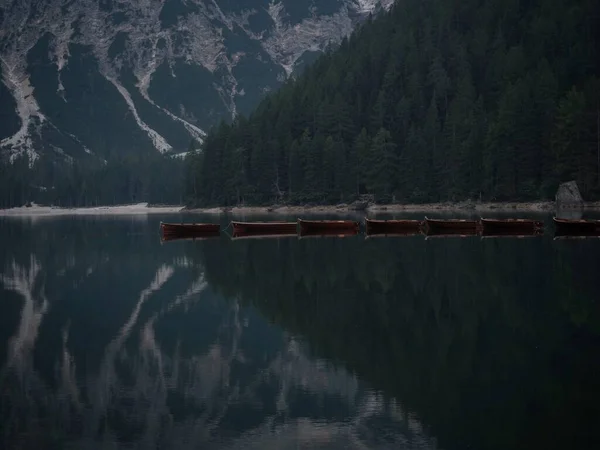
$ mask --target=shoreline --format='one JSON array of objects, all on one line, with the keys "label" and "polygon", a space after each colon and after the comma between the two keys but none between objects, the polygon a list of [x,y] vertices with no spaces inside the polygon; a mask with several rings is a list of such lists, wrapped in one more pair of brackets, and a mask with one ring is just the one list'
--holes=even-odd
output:
[{"label": "shoreline", "polygon": [[[468,213],[481,212],[518,212],[540,213],[556,211],[556,204],[552,201],[538,201],[536,202],[455,202],[412,204],[373,204],[365,208],[356,208],[352,205],[345,204],[312,206],[245,206],[201,208],[189,208],[177,205],[171,206],[151,206],[147,203],[123,205],[76,208],[66,208],[50,206],[33,205],[29,207],[17,207],[9,209],[0,209],[0,217],[36,217],[114,215],[183,214],[206,214],[240,216],[257,214],[264,215],[323,214],[362,214],[366,215],[379,213],[452,212]],[[566,211],[600,211],[600,202],[585,202],[582,208],[565,208]]]},{"label": "shoreline", "polygon": [[148,203],[139,203],[137,204],[106,206],[74,208],[68,208],[38,205],[34,204],[28,207],[24,206],[7,209],[0,209],[0,217],[42,217],[100,215],[135,215],[158,214],[168,214],[182,212],[183,206],[149,206]]},{"label": "shoreline", "polygon": [[[426,212],[509,212],[513,211],[530,212],[551,212],[556,210],[556,204],[552,201],[539,201],[537,202],[487,202],[479,203],[469,202],[409,204],[374,204],[362,209],[357,209],[345,204],[335,205],[307,206],[244,206],[183,209],[181,212],[189,213],[241,215],[259,214],[272,215],[288,215],[298,213],[325,214],[342,214],[363,213],[367,215],[371,213]],[[568,211],[589,210],[600,210],[600,202],[585,202],[582,208],[567,208]]]}]

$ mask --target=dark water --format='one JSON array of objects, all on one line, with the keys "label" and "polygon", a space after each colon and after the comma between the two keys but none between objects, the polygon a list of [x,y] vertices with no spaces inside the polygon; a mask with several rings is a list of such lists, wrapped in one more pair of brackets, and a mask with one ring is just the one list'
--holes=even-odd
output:
[{"label": "dark water", "polygon": [[213,240],[160,243],[157,224],[164,216],[107,218],[0,219],[0,449],[66,448],[283,449],[387,449],[410,448],[477,449],[563,449],[600,448],[600,240],[553,241],[551,236],[529,239],[392,238],[296,239],[231,241],[227,236]]}]

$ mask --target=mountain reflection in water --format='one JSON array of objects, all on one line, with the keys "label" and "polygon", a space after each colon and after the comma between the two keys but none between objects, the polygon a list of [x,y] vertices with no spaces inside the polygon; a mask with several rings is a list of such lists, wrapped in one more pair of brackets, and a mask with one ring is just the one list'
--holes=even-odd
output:
[{"label": "mountain reflection in water", "polygon": [[[267,288],[268,296],[244,295],[252,290],[250,274],[256,266],[251,252],[246,254],[248,266],[228,258],[237,256],[227,238],[209,242],[207,248],[194,241],[160,244],[157,219],[63,218],[37,221],[0,219],[0,422],[0,447],[5,448],[250,448],[262,449],[309,448],[437,448],[437,442],[416,416],[398,399],[353,370],[348,370],[343,360],[318,351],[312,344],[310,333],[286,327],[286,321],[270,323],[272,299],[296,301],[292,292],[284,291],[283,276],[296,269],[299,276],[305,270],[287,265],[278,242],[268,244],[270,271],[254,281],[255,295]],[[314,301],[327,302],[314,285]],[[239,242],[248,251],[256,247]],[[336,343],[342,337],[330,336]]]}]

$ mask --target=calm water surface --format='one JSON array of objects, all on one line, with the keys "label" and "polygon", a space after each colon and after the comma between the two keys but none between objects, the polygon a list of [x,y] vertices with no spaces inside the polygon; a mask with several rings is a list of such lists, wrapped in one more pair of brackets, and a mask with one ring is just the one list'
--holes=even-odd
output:
[{"label": "calm water surface", "polygon": [[322,449],[563,449],[600,448],[600,240],[553,241],[551,235],[530,239],[466,239],[380,238],[232,240],[228,236],[206,241],[159,242],[158,222],[179,217],[0,218],[0,449],[76,448],[271,449],[317,448]]}]

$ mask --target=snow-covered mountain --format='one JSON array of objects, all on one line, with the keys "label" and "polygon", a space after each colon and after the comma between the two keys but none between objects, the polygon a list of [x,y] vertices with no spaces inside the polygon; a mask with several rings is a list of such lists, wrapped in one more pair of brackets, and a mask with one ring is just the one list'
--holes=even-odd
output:
[{"label": "snow-covered mountain", "polygon": [[25,153],[34,160],[41,154],[54,155],[61,159],[89,157],[105,159],[113,153],[154,151],[181,151],[187,148],[192,137],[201,140],[205,130],[222,119],[249,112],[266,93],[275,89],[289,76],[311,60],[330,43],[339,42],[366,15],[380,8],[389,8],[394,0],[0,0],[0,152],[12,158]]}]

